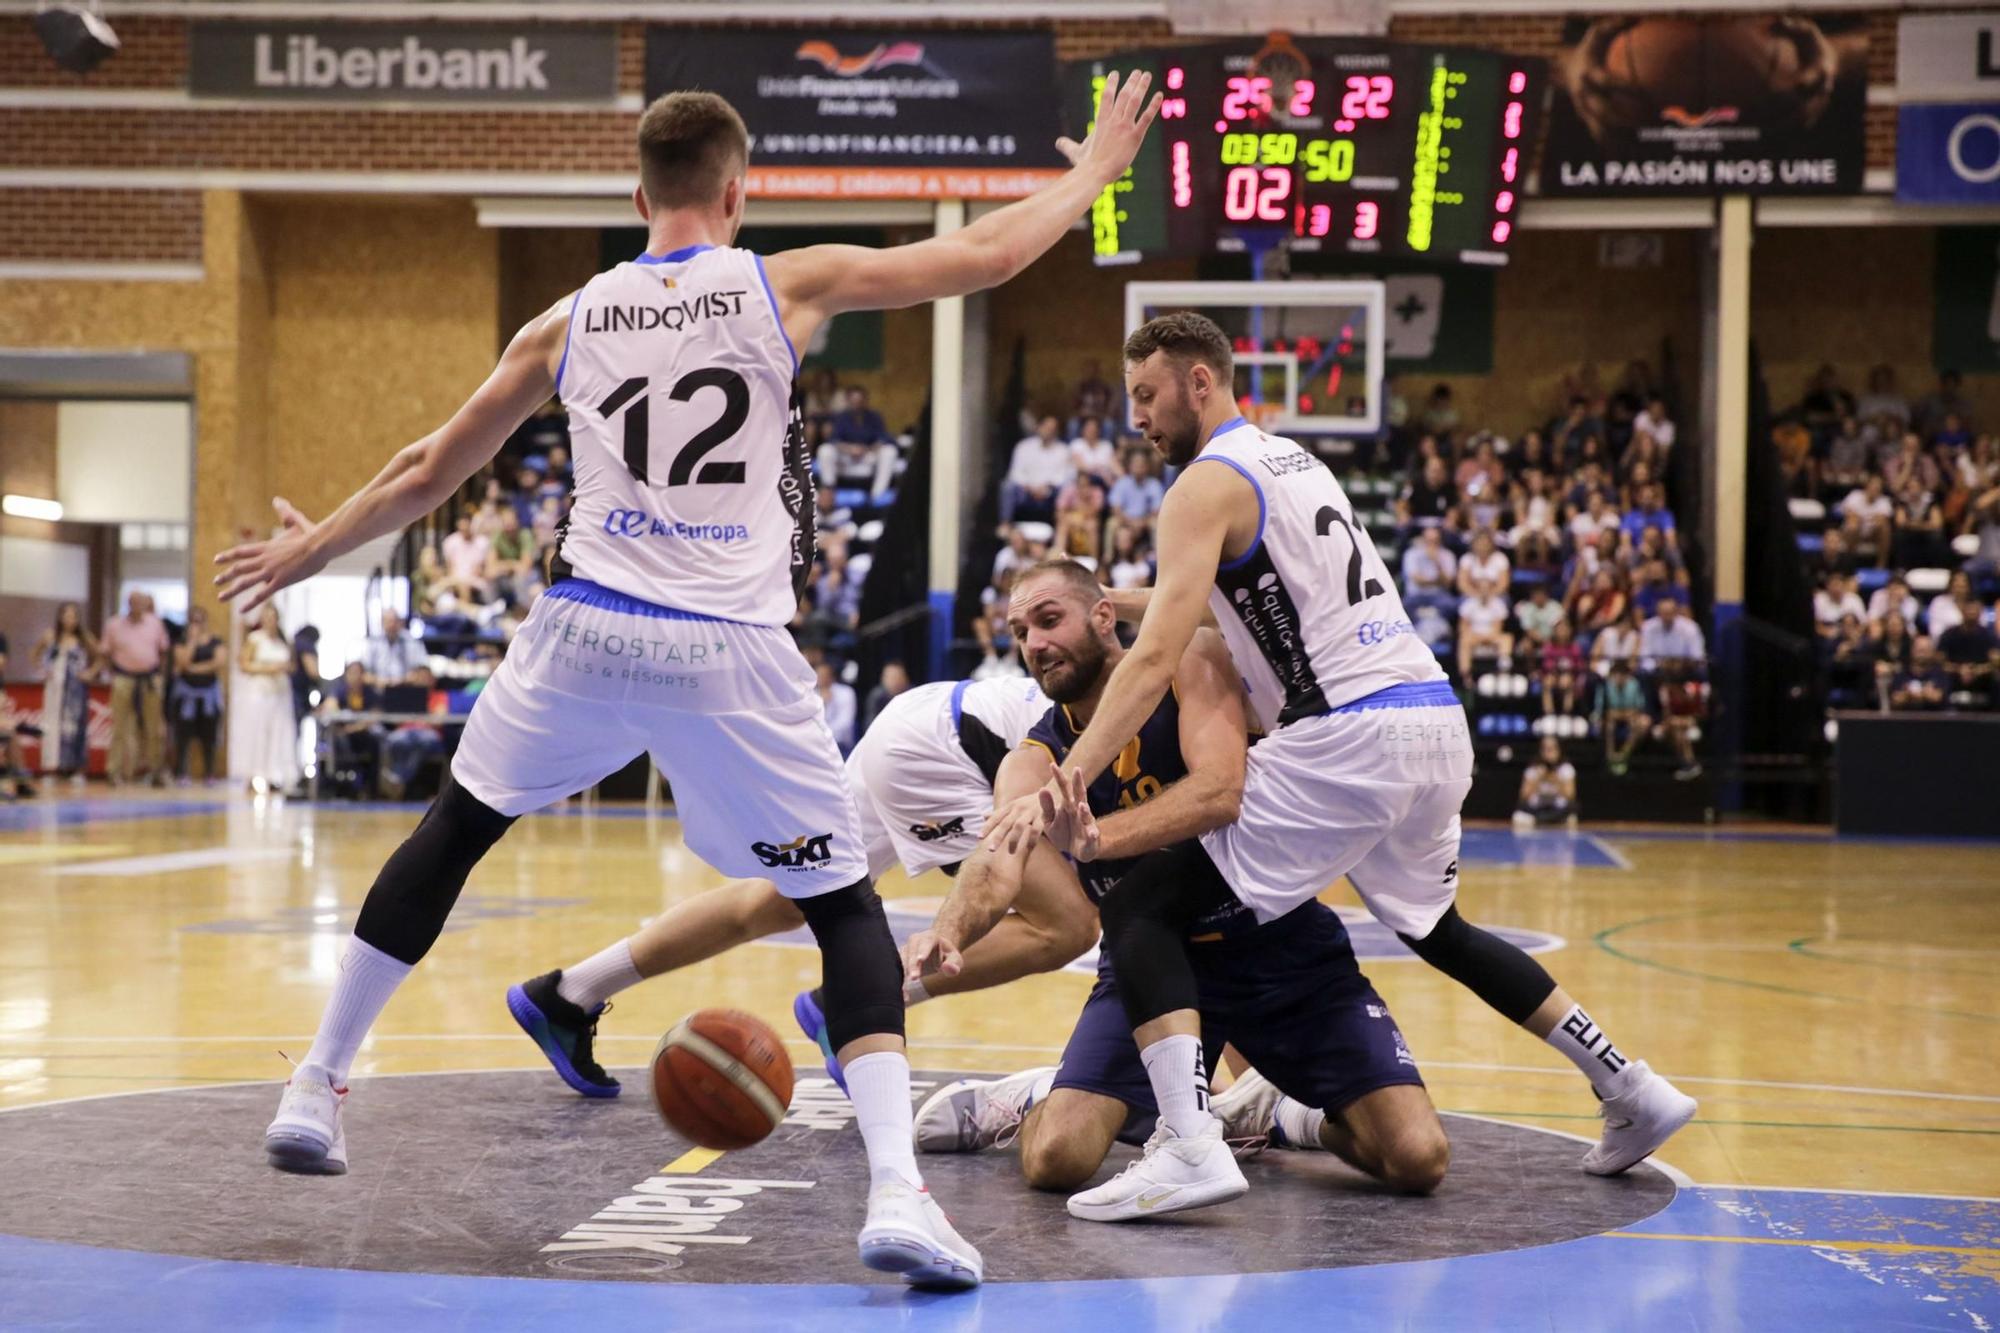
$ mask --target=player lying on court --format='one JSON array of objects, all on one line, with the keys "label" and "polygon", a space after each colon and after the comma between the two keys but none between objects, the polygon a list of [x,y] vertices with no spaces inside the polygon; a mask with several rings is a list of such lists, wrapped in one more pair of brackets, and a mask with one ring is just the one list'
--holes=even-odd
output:
[{"label": "player lying on court", "polygon": [[[896,696],[864,734],[846,761],[843,778],[855,805],[869,874],[876,878],[897,863],[912,877],[940,868],[950,874],[978,848],[978,832],[993,806],[993,782],[1002,762],[1047,711],[1049,701],[1036,684],[1016,679],[927,683]],[[595,1024],[611,997],[641,981],[692,965],[737,947],[803,927],[805,916],[769,879],[739,879],[677,903],[633,934],[575,964],[509,988],[507,1007],[566,1083],[587,1097],[615,1097],[620,1084],[594,1059]],[[1097,918],[1059,857],[1052,855],[1025,882],[1011,914],[966,955],[959,972],[903,982],[904,1004],[995,986],[1019,977],[1061,968],[1097,942]],[[806,1035],[821,1044],[830,1075],[845,1088],[845,1080],[827,1040],[823,989],[799,994],[793,1011]]]},{"label": "player lying on court", "polygon": [[[1187,925],[1208,1060],[1228,1041],[1255,1068],[1218,1099],[1203,1135],[1330,1152],[1395,1188],[1426,1193],[1443,1179],[1449,1144],[1400,1031],[1356,963],[1346,929],[1332,909],[1311,900],[1264,924],[1216,883],[1208,896],[1216,906]],[[931,1152],[976,1151],[1019,1135],[1021,1167],[1030,1185],[1050,1190],[1075,1190],[1096,1173],[1116,1139],[1156,1118],[1156,1101],[1120,1001],[1114,966],[1107,954],[1057,1068],[946,1085],[925,1102],[915,1118],[918,1147]],[[1087,799],[1098,816],[1094,857],[1075,867],[1093,902],[1111,889],[1139,856],[1225,826],[1237,816],[1249,746],[1237,672],[1217,634],[1205,630],[1191,637],[1171,684],[1110,768],[1090,785]],[[995,800],[1035,793],[1095,716],[1108,679],[1123,656],[1112,607],[1089,571],[1058,558],[1029,567],[1012,590],[1008,620],[1025,659],[1056,704],[1000,768]],[[1038,838],[998,851],[982,847],[967,861],[932,927],[905,944],[906,975],[953,971],[1007,910],[1035,862],[1055,856],[1049,841]],[[1069,1200],[1071,1215],[1113,1222],[1219,1201],[1213,1197],[1185,1200],[1175,1182],[1128,1193],[1121,1178]]]},{"label": "player lying on court", "polygon": [[765,258],[733,246],[744,215],[750,139],[738,113],[713,93],[678,92],[659,99],[639,119],[637,208],[649,227],[646,252],[599,275],[518,332],[487,380],[445,426],[400,451],[379,475],[320,524],[278,499],[281,534],[218,554],[220,595],[254,606],[367,541],[399,531],[445,503],[553,393],[567,406],[576,480],[572,511],[557,540],[557,581],[536,603],[474,709],[441,794],[377,879],[362,906],[312,1048],[287,1085],[263,1146],[280,1170],[340,1173],[348,1166],[340,1109],[354,1055],[397,986],[434,943],[470,871],[519,816],[587,788],[648,751],[673,786],[688,848],[726,874],[757,875],[768,867],[758,848],[797,848],[777,877],[821,946],[828,1040],[839,1055],[871,1166],[868,1213],[857,1243],[862,1263],[927,1285],[973,1286],[983,1265],[924,1189],[914,1154],[897,957],[809,667],[786,631],[815,553],[811,461],[798,405],[796,351],[840,311],[903,307],[998,286],[1048,250],[1130,164],[1159,105],[1143,72],[1104,92],[1096,125],[1084,144],[1060,143],[1074,167],[1049,186],[954,233],[891,249],[816,245]]},{"label": "player lying on court", "polygon": [[1372,913],[1416,953],[1575,1062],[1601,1099],[1605,1128],[1584,1169],[1611,1175],[1641,1161],[1691,1118],[1696,1104],[1641,1062],[1630,1062],[1548,973],[1523,951],[1464,921],[1457,912],[1461,805],[1471,786],[1472,753],[1465,714],[1432,653],[1410,629],[1395,583],[1329,468],[1298,444],[1251,427],[1236,410],[1230,341],[1211,319],[1184,311],[1149,320],[1124,345],[1125,380],[1134,424],[1169,462],[1183,469],[1158,515],[1159,573],[1134,645],[1113,672],[1088,726],[1043,788],[996,810],[988,845],[1014,850],[1045,832],[1083,859],[1095,854],[1090,789],[1151,719],[1209,608],[1241,671],[1264,739],[1251,751],[1241,811],[1236,821],[1139,861],[1099,903],[1106,950],[1159,1107],[1162,1129],[1121,1177],[1080,1197],[1092,1210],[1174,1193],[1157,1213],[1231,1198],[1247,1188],[1237,1163],[1212,1127],[1203,1059],[1200,980],[1185,939],[1197,922],[1239,905],[1263,921],[1280,920],[1345,875]]}]

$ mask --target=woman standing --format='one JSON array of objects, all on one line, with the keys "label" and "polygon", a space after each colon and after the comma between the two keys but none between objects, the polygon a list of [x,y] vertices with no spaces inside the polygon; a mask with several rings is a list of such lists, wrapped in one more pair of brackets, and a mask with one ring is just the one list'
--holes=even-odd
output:
[{"label": "woman standing", "polygon": [[67,601],[58,608],[55,625],[38,639],[34,653],[44,682],[41,754],[42,771],[63,774],[79,785],[83,781],[87,764],[88,684],[100,654],[96,640],[83,624],[79,605]]},{"label": "woman standing", "polygon": [[228,647],[209,631],[206,609],[195,607],[190,610],[184,641],[174,649],[175,679],[168,699],[168,711],[173,730],[174,768],[180,781],[191,780],[190,761],[194,746],[200,745],[203,779],[214,779],[220,771],[216,743],[223,706],[220,673],[227,667]]},{"label": "woman standing", "polygon": [[252,792],[283,792],[295,781],[297,727],[291,682],[293,653],[281,630],[275,608],[267,603],[258,613],[256,624],[246,634],[239,665],[244,677],[239,688],[232,751],[232,769],[247,780]]}]

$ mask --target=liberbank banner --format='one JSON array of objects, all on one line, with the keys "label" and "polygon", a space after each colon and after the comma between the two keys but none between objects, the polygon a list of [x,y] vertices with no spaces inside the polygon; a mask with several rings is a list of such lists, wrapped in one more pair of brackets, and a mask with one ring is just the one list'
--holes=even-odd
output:
[{"label": "liberbank banner", "polygon": [[1032,192],[1064,165],[1053,144],[1060,131],[1053,39],[1048,33],[988,33],[926,29],[747,29],[652,27],[647,36],[647,97],[690,88],[723,94],[743,116],[752,138],[752,194],[812,197],[1011,197]]},{"label": "liberbank banner", "polygon": [[617,38],[613,28],[501,25],[196,22],[190,30],[189,90],[198,97],[477,103],[611,102],[617,94]]},{"label": "liberbank banner", "polygon": [[1865,171],[1866,15],[1632,15],[1569,21],[1566,51],[1556,60],[1552,115],[1539,173],[1542,195],[1664,195],[1858,193]]}]

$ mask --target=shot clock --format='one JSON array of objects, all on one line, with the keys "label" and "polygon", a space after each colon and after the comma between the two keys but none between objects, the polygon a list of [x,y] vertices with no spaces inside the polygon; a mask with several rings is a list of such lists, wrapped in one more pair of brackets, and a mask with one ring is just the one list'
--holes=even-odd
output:
[{"label": "shot clock", "polygon": [[1066,89],[1073,120],[1087,129],[1108,71],[1149,69],[1164,98],[1160,117],[1132,170],[1100,198],[1091,219],[1094,252],[1100,265],[1149,257],[1263,249],[1282,242],[1295,250],[1414,256],[1444,262],[1503,264],[1524,194],[1528,160],[1546,83],[1543,62],[1490,52],[1344,39],[1278,38],[1262,43],[1247,41],[1128,52],[1068,67]]}]

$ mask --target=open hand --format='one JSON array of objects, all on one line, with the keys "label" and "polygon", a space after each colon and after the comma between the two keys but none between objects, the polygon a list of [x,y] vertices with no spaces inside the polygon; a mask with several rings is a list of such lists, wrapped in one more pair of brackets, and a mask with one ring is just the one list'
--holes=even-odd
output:
[{"label": "open hand", "polygon": [[962,970],[963,960],[959,949],[934,931],[929,929],[915,933],[903,946],[901,952],[906,980],[918,981],[928,974],[955,976]]},{"label": "open hand", "polygon": [[1062,136],[1055,145],[1074,166],[1096,170],[1107,184],[1118,179],[1130,166],[1164,98],[1159,93],[1147,98],[1153,76],[1142,70],[1131,75],[1121,88],[1119,75],[1115,71],[1107,77],[1092,130],[1081,144]]},{"label": "open hand", "polygon": [[280,590],[309,578],[325,565],[325,557],[317,549],[313,539],[317,526],[281,496],[271,502],[281,522],[281,532],[268,540],[245,543],[219,553],[213,560],[220,570],[213,580],[222,601],[228,601],[248,592],[249,596],[241,608],[247,612],[255,609]]}]

